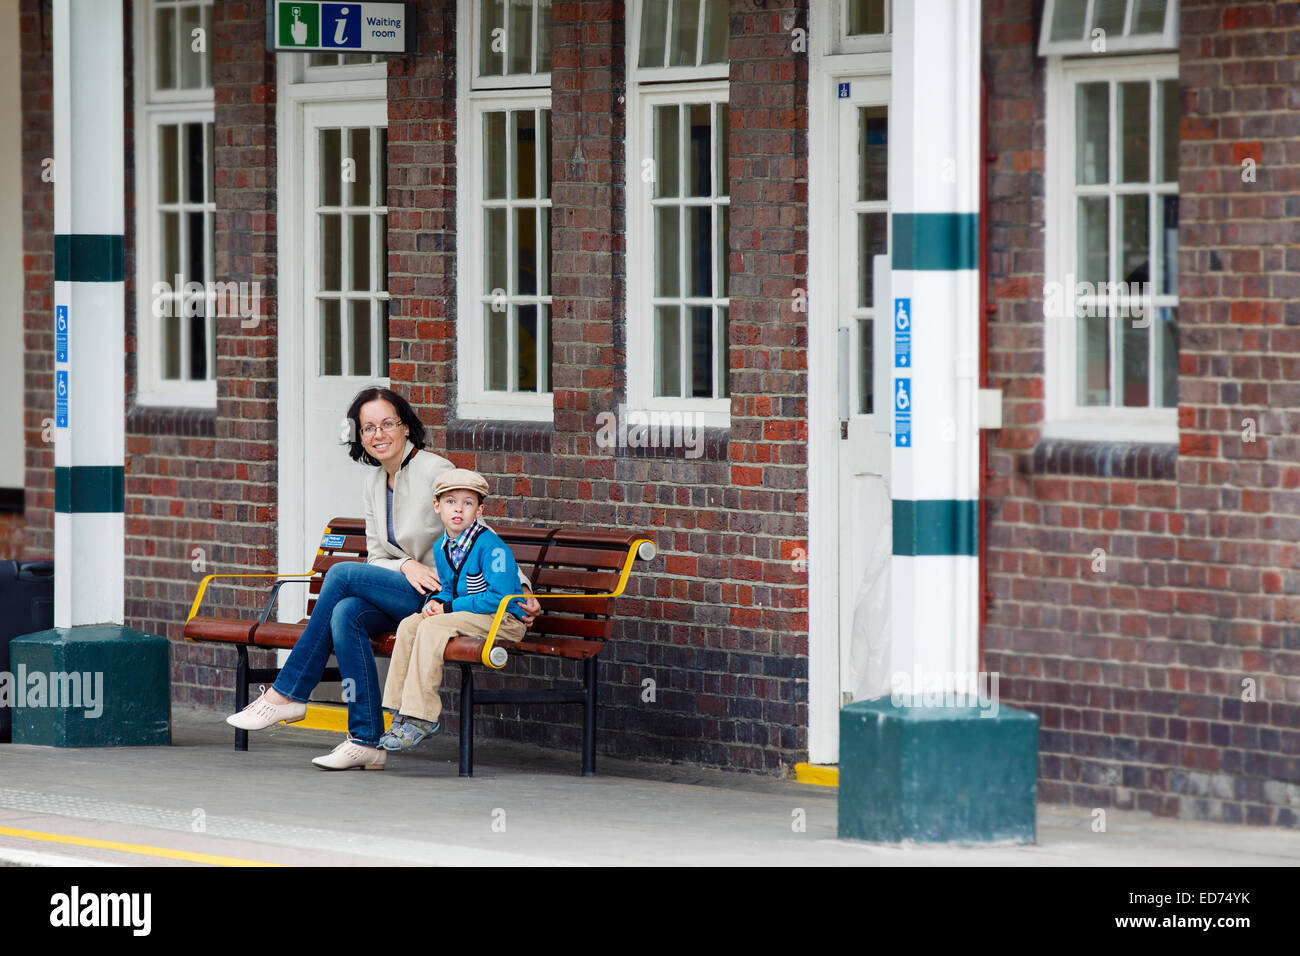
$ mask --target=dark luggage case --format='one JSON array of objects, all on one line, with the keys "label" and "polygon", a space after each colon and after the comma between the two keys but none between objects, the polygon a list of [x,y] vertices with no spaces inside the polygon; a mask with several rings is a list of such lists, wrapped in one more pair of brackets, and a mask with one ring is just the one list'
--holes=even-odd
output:
[{"label": "dark luggage case", "polygon": [[[52,561],[26,561],[0,560],[0,672],[6,673],[10,671],[9,641],[15,637],[53,628],[54,569]],[[12,738],[12,712],[10,706],[0,706],[0,742],[9,743]],[[16,676],[10,678],[12,691],[16,691]]]}]

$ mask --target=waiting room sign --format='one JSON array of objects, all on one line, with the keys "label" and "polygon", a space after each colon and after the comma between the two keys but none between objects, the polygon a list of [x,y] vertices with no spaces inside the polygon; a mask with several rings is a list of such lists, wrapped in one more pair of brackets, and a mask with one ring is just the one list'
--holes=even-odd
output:
[{"label": "waiting room sign", "polygon": [[276,52],[301,51],[319,51],[341,53],[401,53],[414,51],[414,31],[412,25],[415,4],[403,2],[321,2],[317,0],[275,0],[268,9],[267,48]]}]

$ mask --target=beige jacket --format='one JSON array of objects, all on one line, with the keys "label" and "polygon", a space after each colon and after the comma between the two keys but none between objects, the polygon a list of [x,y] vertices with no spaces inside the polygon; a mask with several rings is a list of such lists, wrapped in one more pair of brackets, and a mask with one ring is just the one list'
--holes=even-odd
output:
[{"label": "beige jacket", "polygon": [[377,466],[365,484],[365,515],[369,563],[395,571],[408,559],[413,559],[431,568],[435,566],[433,546],[445,531],[434,507],[433,486],[441,473],[454,467],[453,462],[426,450],[419,450],[395,476],[393,502],[394,534],[401,547],[394,548],[387,537],[386,470]]},{"label": "beige jacket", "polygon": [[[444,527],[434,507],[434,484],[442,473],[455,467],[449,460],[421,448],[397,473],[394,483],[393,516],[394,534],[401,548],[394,548],[387,538],[386,470],[381,466],[374,469],[365,486],[365,516],[368,552],[368,563],[398,572],[404,560],[413,559],[436,571],[434,546],[444,533]],[[524,589],[531,590],[531,583],[521,568],[519,578]]]}]

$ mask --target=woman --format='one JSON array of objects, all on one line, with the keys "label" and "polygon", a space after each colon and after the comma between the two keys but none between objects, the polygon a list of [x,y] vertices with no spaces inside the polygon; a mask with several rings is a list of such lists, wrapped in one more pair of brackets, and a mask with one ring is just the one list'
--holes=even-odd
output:
[{"label": "woman", "polygon": [[[341,676],[355,689],[348,703],[349,737],[329,754],[312,759],[321,769],[383,769],[387,753],[376,745],[384,731],[380,687],[370,637],[393,631],[404,617],[419,611],[426,595],[440,591],[432,549],[444,529],[434,509],[433,485],[441,473],[454,467],[449,460],[423,450],[426,431],[408,401],[387,388],[373,387],[360,391],[347,411],[354,438],[349,444],[350,458],[376,467],[365,486],[365,512],[368,557],[366,563],[346,562],[330,568],[305,629],[271,687],[239,713],[227,717],[227,723],[244,730],[260,730],[279,722],[291,723],[304,719],[308,697],[320,680],[331,652],[336,656]],[[541,607],[531,596],[525,604],[530,619]]]}]

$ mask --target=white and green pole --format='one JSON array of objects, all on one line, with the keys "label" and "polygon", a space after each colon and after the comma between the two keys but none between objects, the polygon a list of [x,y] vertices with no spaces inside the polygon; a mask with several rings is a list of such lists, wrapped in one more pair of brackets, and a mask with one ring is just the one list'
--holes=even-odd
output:
[{"label": "white and green pole", "polygon": [[55,627],[93,624],[124,623],[124,85],[122,0],[53,0],[53,57],[55,280]]},{"label": "white and green pole", "polygon": [[892,248],[893,375],[891,385],[894,425],[892,456],[893,574],[893,675],[910,674],[912,683],[948,674],[974,675],[978,670],[978,464],[977,377],[979,353],[978,230],[980,155],[980,5],[969,0],[916,0],[894,5],[889,160]]}]

